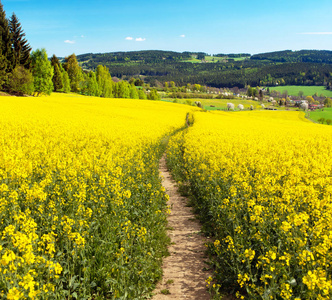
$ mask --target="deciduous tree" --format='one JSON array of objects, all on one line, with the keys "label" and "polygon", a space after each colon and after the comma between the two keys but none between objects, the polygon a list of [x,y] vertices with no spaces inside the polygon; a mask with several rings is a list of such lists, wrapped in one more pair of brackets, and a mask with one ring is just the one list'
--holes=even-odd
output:
[{"label": "deciduous tree", "polygon": [[53,69],[51,63],[48,59],[47,54],[45,49],[38,49],[32,52],[31,56],[31,60],[32,72],[34,79],[34,84],[35,92],[37,96],[43,93],[50,95],[53,90],[53,84],[52,80],[53,74]]},{"label": "deciduous tree", "polygon": [[325,98],[324,102],[324,106],[327,107],[332,107],[332,99],[328,98]]},{"label": "deciduous tree", "polygon": [[307,96],[306,99],[310,105],[311,104],[314,103],[315,100],[314,100],[312,96]]},{"label": "deciduous tree", "polygon": [[143,90],[139,90],[138,93],[139,99],[143,99],[143,100],[147,99],[147,96]]},{"label": "deciduous tree", "polygon": [[117,83],[117,93],[116,97],[119,98],[130,98],[130,86],[128,82],[124,81],[121,81]]},{"label": "deciduous tree", "polygon": [[63,92],[68,93],[71,91],[69,75],[68,74],[60,64],[61,75],[62,73],[63,88]]},{"label": "deciduous tree", "polygon": [[135,85],[131,85],[130,88],[130,98],[133,99],[139,99],[139,97],[136,86]]},{"label": "deciduous tree", "polygon": [[77,61],[76,55],[74,54],[73,54],[65,58],[65,62],[63,66],[64,68],[67,72],[70,80],[71,90],[73,92],[79,92],[81,83],[83,81],[83,77],[82,70]]},{"label": "deciduous tree", "polygon": [[304,92],[300,90],[298,93],[298,95],[301,99],[303,97],[304,93]]},{"label": "deciduous tree", "polygon": [[111,98],[114,97],[114,84],[110,74],[109,70],[106,66],[98,65],[96,71],[96,77],[99,89],[99,94],[97,95],[103,97],[107,98]]},{"label": "deciduous tree", "polygon": [[15,93],[21,95],[27,94],[30,95],[34,92],[34,79],[30,71],[31,70],[26,69],[21,65],[17,65],[10,75],[9,74],[8,88],[10,93]]},{"label": "deciduous tree", "polygon": [[158,90],[152,89],[149,94],[147,98],[150,100],[160,100],[160,96],[157,91]]},{"label": "deciduous tree", "polygon": [[95,73],[92,71],[88,72],[90,73],[84,75],[85,79],[84,89],[83,90],[83,94],[90,96],[99,96],[99,89]]}]

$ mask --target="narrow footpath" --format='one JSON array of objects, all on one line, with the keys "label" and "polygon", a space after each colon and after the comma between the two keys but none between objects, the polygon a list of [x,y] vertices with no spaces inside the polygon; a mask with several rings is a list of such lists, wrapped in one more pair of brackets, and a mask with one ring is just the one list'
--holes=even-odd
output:
[{"label": "narrow footpath", "polygon": [[171,212],[168,218],[169,235],[171,239],[171,245],[169,249],[170,256],[164,258],[163,265],[163,278],[154,292],[153,300],[176,299],[193,299],[206,300],[211,298],[206,289],[206,284],[205,280],[210,274],[204,269],[209,266],[203,262],[207,260],[205,254],[205,248],[204,244],[206,240],[200,232],[201,227],[198,221],[196,220],[191,207],[187,207],[188,200],[180,195],[178,191],[175,183],[167,169],[165,155],[160,161],[160,171],[165,189],[170,198],[169,203]]}]

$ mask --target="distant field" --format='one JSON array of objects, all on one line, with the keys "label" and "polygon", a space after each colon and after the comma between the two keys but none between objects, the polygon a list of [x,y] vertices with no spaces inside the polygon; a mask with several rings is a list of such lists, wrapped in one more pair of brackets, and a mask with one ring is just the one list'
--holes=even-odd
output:
[{"label": "distant field", "polygon": [[275,87],[269,87],[270,91],[274,90],[282,93],[282,92],[286,90],[288,91],[288,95],[298,96],[299,91],[302,91],[304,94],[304,96],[310,96],[315,94],[316,93],[317,93],[319,97],[322,93],[325,97],[332,97],[332,91],[326,90],[324,86],[279,86]]},{"label": "distant field", "polygon": [[324,110],[319,110],[311,112],[310,113],[309,117],[310,119],[315,121],[318,122],[318,119],[323,118],[326,120],[328,119],[332,120],[332,108],[324,108]]},{"label": "distant field", "polygon": [[[243,104],[245,108],[249,108],[251,104],[252,105],[253,105],[255,109],[260,108],[261,108],[260,103],[256,101],[251,100],[233,99],[179,99],[178,98],[177,103],[184,104],[188,104],[186,103],[191,102],[192,104],[196,101],[200,101],[204,109],[209,110],[223,110],[227,108],[227,103],[234,103],[236,109],[239,104]],[[168,99],[162,101],[173,102],[173,100]]]},{"label": "distant field", "polygon": [[[209,56],[205,56],[205,61],[213,63],[220,62],[224,60],[220,57]],[[203,62],[199,59],[195,58],[192,58],[188,60],[184,60],[183,62],[199,63]]]},{"label": "distant field", "polygon": [[250,58],[248,57],[238,57],[233,59],[236,61],[240,61],[245,60]]},{"label": "distant field", "polygon": [[[233,99],[200,99],[202,100],[198,100],[201,102],[204,109],[209,110],[226,109],[227,107],[227,103],[234,103],[236,109],[239,104],[243,104],[245,108],[249,108],[251,104],[252,105],[256,108],[261,108],[260,103],[256,101],[251,100]],[[211,107],[211,105],[213,106],[215,107]]]},{"label": "distant field", "polygon": [[[209,56],[205,56],[205,61],[208,62],[213,63],[222,62],[228,59],[234,59],[235,61],[239,61],[247,59],[249,57],[241,57],[233,58],[223,57]],[[203,62],[201,60],[196,58],[192,58],[192,59],[182,61],[185,62],[199,63]]]}]

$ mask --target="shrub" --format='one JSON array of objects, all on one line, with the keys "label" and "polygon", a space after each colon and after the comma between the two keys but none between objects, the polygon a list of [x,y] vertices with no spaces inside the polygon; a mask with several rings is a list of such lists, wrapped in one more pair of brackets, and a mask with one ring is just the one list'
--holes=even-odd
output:
[{"label": "shrub", "polygon": [[322,117],[318,119],[318,122],[322,124],[324,124],[325,120],[325,119],[326,118]]},{"label": "shrub", "polygon": [[26,69],[22,66],[17,66],[10,75],[9,78],[9,89],[11,93],[15,93],[19,95],[25,95],[23,94],[31,95],[34,91],[33,77],[30,71]]}]

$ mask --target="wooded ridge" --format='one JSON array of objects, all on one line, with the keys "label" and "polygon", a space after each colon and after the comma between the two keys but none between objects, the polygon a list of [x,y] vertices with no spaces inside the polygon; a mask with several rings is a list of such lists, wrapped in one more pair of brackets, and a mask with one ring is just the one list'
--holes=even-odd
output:
[{"label": "wooded ridge", "polygon": [[247,85],[255,86],[294,85],[325,85],[329,88],[332,84],[332,51],[322,50],[309,50],[293,51],[289,50],[258,54],[252,55],[244,53],[236,54],[219,54],[211,55],[201,52],[182,52],[151,50],[145,51],[115,52],[94,54],[90,53],[76,56],[83,69],[92,70],[101,64],[109,68],[111,75],[124,79],[143,75],[145,82],[155,85],[156,80],[162,83],[172,80],[179,86],[189,83],[193,84],[197,83],[215,87],[243,87]]}]

